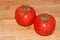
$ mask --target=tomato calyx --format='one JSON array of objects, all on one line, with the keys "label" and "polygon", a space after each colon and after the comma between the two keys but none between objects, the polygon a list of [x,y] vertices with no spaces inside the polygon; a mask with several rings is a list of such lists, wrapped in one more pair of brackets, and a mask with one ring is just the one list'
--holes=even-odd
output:
[{"label": "tomato calyx", "polygon": [[47,14],[43,16],[41,16],[41,20],[48,20],[50,16]]},{"label": "tomato calyx", "polygon": [[28,5],[24,5],[24,7],[23,11],[25,12],[29,12],[30,10],[30,8],[25,7]]},{"label": "tomato calyx", "polygon": [[30,9],[31,8],[26,8],[24,5],[24,12],[28,12]]},{"label": "tomato calyx", "polygon": [[30,8],[27,8],[26,5],[24,5],[23,12],[22,16],[24,16],[24,12],[29,12],[30,10]]}]

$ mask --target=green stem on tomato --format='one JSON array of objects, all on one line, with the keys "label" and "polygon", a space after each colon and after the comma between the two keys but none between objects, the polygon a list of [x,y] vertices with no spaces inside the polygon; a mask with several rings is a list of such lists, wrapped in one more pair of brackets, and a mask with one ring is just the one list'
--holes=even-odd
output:
[{"label": "green stem on tomato", "polygon": [[49,15],[47,13],[45,16],[41,16],[41,20],[48,20],[49,19]]},{"label": "green stem on tomato", "polygon": [[25,6],[24,11],[24,12],[28,12],[30,9],[31,8],[26,8]]},{"label": "green stem on tomato", "polygon": [[26,5],[24,5],[23,14],[22,14],[24,17],[24,12],[29,12],[30,10],[30,8],[26,8]]},{"label": "green stem on tomato", "polygon": [[31,9],[29,8],[24,7],[24,12],[27,12]]}]

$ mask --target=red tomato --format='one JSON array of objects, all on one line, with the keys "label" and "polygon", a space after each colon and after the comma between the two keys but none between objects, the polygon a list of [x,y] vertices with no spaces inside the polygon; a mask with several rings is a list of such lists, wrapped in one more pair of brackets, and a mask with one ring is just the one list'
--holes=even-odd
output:
[{"label": "red tomato", "polygon": [[31,7],[27,5],[21,5],[23,6],[19,6],[16,10],[15,14],[15,18],[18,24],[20,25],[20,24],[24,26],[27,26],[33,23],[36,16],[36,14],[35,10]]},{"label": "red tomato", "polygon": [[48,14],[41,14],[37,16],[34,23],[34,28],[35,30],[38,34],[46,36],[52,34],[55,28],[56,23],[55,19],[52,15]]}]

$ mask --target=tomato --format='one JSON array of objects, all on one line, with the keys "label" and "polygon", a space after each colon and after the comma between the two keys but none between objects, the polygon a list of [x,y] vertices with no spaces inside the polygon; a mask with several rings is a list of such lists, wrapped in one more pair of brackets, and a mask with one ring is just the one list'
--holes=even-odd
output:
[{"label": "tomato", "polygon": [[56,22],[54,17],[52,15],[48,14],[41,14],[37,16],[34,22],[34,26],[35,32],[39,34],[40,35],[47,36],[51,34],[52,34],[55,29]]},{"label": "tomato", "polygon": [[27,26],[32,24],[33,23],[36,16],[36,14],[35,10],[31,7],[27,5],[21,5],[23,6],[19,6],[16,10],[15,14],[15,18],[18,24],[23,26]]}]

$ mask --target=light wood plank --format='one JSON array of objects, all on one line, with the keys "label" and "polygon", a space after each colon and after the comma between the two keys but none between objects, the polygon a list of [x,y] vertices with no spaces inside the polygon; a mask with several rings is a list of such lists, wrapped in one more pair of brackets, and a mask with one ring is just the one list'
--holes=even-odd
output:
[{"label": "light wood plank", "polygon": [[[0,35],[1,33],[0,37],[4,37],[2,38],[7,37],[5,38],[9,39],[13,38],[11,39],[18,40],[54,40],[52,39],[57,40],[58,39],[59,40],[60,38],[60,26],[59,28],[60,24],[60,20],[59,17],[56,17],[56,21],[57,25],[56,23],[56,28],[53,34],[49,36],[44,36],[38,35],[34,30],[34,28],[33,23],[31,26],[27,27],[23,27],[20,25],[18,25],[14,19],[8,20],[0,20]],[[10,37],[11,37],[12,38],[10,38]],[[16,38],[17,39],[15,39],[15,38]]]}]

